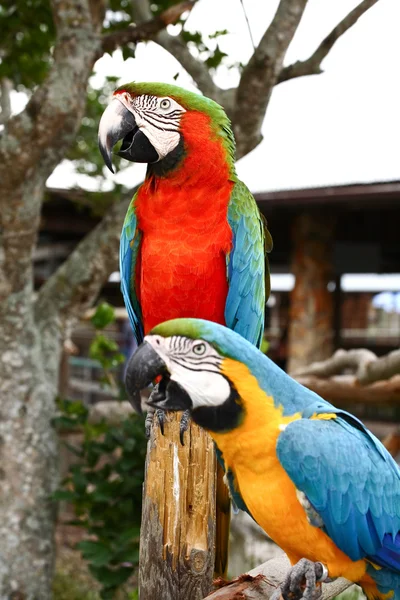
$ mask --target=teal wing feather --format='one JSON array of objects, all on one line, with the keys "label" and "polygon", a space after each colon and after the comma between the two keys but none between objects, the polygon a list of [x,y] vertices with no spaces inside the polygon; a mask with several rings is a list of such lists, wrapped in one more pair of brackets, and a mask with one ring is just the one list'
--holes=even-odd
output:
[{"label": "teal wing feather", "polygon": [[225,309],[225,321],[227,326],[255,345],[260,346],[264,329],[265,302],[269,295],[270,285],[270,279],[268,261],[266,255],[272,248],[272,240],[265,222],[259,211],[253,196],[242,182],[237,181],[234,186],[228,209],[228,219],[233,235],[233,246],[231,251],[227,256],[227,269],[229,288]]},{"label": "teal wing feather", "polygon": [[135,274],[137,261],[140,248],[141,238],[141,233],[137,226],[137,221],[135,207],[136,194],[132,200],[127,212],[124,222],[120,242],[120,261],[121,289],[131,325],[133,330],[134,336],[138,345],[142,342],[144,337],[141,307],[137,296],[135,282]]},{"label": "teal wing feather", "polygon": [[321,518],[324,529],[337,546],[354,561],[364,557],[381,566],[400,572],[400,471],[394,460],[375,436],[349,415],[339,413],[335,419],[327,420],[301,419],[290,423],[279,436],[277,444],[277,455],[282,465],[298,489],[305,494],[312,507]]}]

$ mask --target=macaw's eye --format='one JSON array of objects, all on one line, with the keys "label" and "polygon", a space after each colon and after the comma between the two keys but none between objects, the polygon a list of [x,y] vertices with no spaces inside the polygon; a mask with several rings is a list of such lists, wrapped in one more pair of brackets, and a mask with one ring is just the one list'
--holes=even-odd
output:
[{"label": "macaw's eye", "polygon": [[170,108],[171,104],[171,103],[169,99],[164,99],[160,101],[160,106],[162,109],[166,109]]},{"label": "macaw's eye", "polygon": [[206,347],[204,343],[200,343],[193,346],[193,353],[200,356],[204,354],[206,350]]}]

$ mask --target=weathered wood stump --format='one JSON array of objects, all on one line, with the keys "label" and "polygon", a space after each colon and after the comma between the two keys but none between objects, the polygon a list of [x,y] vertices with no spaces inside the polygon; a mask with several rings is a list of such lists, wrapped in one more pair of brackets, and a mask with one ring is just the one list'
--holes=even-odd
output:
[{"label": "weathered wood stump", "polygon": [[213,442],[207,433],[191,422],[189,429],[185,434],[185,446],[180,445],[179,428],[180,413],[166,414],[165,435],[161,434],[157,425],[153,424],[147,452],[142,515],[139,574],[139,588],[140,600],[201,600],[211,591],[213,578],[215,554],[214,542],[215,536],[216,457]]}]

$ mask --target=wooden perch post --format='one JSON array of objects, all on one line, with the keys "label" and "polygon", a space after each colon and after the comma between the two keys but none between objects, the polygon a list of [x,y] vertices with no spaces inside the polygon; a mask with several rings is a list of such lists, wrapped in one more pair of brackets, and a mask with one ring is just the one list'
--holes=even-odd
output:
[{"label": "wooden perch post", "polygon": [[148,445],[146,464],[146,475],[144,484],[140,548],[139,579],[139,594],[141,600],[154,600],[159,597],[165,600],[201,600],[211,591],[214,568],[216,457],[213,442],[206,432],[192,422],[184,436],[185,446],[180,445],[179,430],[180,413],[170,413],[166,415],[165,436],[161,434],[158,425],[154,423]]},{"label": "wooden perch post", "polygon": [[[269,600],[278,587],[284,580],[287,572],[290,567],[289,561],[285,555],[284,556],[271,560],[257,567],[246,574],[242,575],[231,582],[227,584],[222,584],[222,587],[211,593],[206,600]],[[353,584],[344,578],[339,578],[328,584],[322,584],[322,600],[330,600]]]}]

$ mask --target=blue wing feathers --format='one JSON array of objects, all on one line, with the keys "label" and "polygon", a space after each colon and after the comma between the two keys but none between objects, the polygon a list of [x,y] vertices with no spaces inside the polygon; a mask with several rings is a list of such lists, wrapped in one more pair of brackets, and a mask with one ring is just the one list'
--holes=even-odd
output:
[{"label": "blue wing feathers", "polygon": [[390,551],[400,553],[400,545],[388,549],[387,534],[396,538],[400,528],[400,471],[390,455],[378,440],[369,431],[353,427],[351,423],[341,417],[339,412],[338,418],[329,421],[301,419],[290,424],[279,436],[277,447],[278,458],[298,489],[304,493],[321,517],[326,531],[340,549],[354,560],[366,557],[380,565]]},{"label": "blue wing feathers", "polygon": [[140,305],[137,297],[134,283],[136,263],[140,248],[141,239],[141,235],[137,227],[137,221],[134,207],[135,197],[134,197],[126,215],[121,235],[120,244],[120,261],[121,289],[130,322],[137,344],[141,343],[144,336]]},{"label": "blue wing feathers", "polygon": [[245,185],[238,180],[234,186],[228,209],[228,221],[232,230],[233,238],[232,250],[227,257],[227,272],[229,288],[225,309],[225,321],[227,326],[235,331],[254,345],[259,346],[261,342],[264,328],[265,294],[265,236],[259,212],[253,197]]}]

